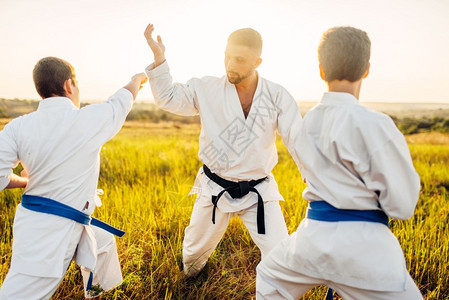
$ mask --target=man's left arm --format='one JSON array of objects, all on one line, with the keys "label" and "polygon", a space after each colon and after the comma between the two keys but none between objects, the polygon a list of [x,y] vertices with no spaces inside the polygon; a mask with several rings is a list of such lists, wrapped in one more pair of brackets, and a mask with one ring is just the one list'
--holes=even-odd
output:
[{"label": "man's left arm", "polygon": [[295,161],[298,165],[296,150],[295,152],[295,142],[297,134],[299,131],[302,122],[302,118],[297,104],[293,97],[288,93],[285,89],[281,88],[276,102],[278,115],[277,120],[277,127],[278,131],[282,138],[284,145],[285,145]]}]

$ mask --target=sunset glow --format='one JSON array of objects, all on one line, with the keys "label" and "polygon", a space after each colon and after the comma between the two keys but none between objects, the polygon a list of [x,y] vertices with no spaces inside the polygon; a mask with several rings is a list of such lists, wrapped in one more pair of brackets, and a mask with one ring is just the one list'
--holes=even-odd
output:
[{"label": "sunset glow", "polygon": [[[449,1],[432,0],[368,1],[345,0],[341,1],[293,1],[289,0],[243,1],[172,0],[166,1],[145,0],[129,1],[109,1],[1,0],[0,8],[0,97],[38,99],[32,81],[31,72],[35,63],[44,56],[57,56],[67,60],[74,65],[80,83],[81,99],[85,101],[105,99],[124,84],[134,73],[141,72],[153,59],[143,35],[147,23],[155,23],[155,33],[161,35],[166,47],[166,53],[175,81],[186,82],[189,78],[209,75],[224,76],[224,51],[227,37],[233,30],[244,27],[252,27],[260,32],[264,40],[263,61],[259,69],[261,75],[286,87],[298,101],[318,100],[326,88],[319,76],[316,50],[321,34],[327,29],[334,26],[350,25],[367,31],[372,41],[371,73],[365,82],[361,97],[362,101],[431,102],[449,102],[449,93],[445,87],[449,82],[449,39],[447,32],[449,25]],[[153,98],[147,85],[138,99],[147,100]]]}]

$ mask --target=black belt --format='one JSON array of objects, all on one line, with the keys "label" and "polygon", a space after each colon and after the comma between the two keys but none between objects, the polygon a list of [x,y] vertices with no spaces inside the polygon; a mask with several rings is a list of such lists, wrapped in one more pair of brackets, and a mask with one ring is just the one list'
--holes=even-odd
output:
[{"label": "black belt", "polygon": [[266,177],[257,180],[243,181],[236,182],[227,180],[220,177],[214,173],[205,165],[203,165],[203,169],[206,176],[217,184],[224,188],[217,196],[212,195],[211,199],[214,206],[213,208],[212,221],[215,225],[215,213],[217,206],[218,201],[222,195],[227,191],[231,197],[235,199],[244,197],[246,195],[250,192],[254,192],[258,195],[257,214],[257,225],[259,234],[265,234],[264,211],[263,198],[255,187],[257,185],[268,178]]}]

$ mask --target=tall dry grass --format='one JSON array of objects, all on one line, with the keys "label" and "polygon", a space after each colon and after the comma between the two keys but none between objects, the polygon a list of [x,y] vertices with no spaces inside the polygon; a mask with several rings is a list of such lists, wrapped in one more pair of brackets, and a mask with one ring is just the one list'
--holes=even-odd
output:
[{"label": "tall dry grass", "polygon": [[[194,279],[186,279],[180,272],[180,266],[183,232],[189,221],[195,196],[187,196],[197,171],[201,164],[197,157],[198,149],[198,127],[194,126],[179,128],[169,124],[156,126],[133,123],[122,130],[117,137],[105,145],[102,151],[102,164],[99,185],[104,190],[103,207],[96,209],[95,216],[127,231],[126,235],[117,240],[124,279],[123,284],[104,295],[103,299],[250,299],[255,295],[255,268],[260,259],[259,252],[239,219],[232,219],[225,236],[212,255],[204,272]],[[415,216],[410,221],[393,221],[391,227],[403,247],[408,268],[426,299],[449,299],[449,202],[449,144],[431,144],[421,143],[415,138],[410,147],[415,166],[422,179],[422,190]],[[278,141],[279,162],[273,171],[281,192],[287,201],[281,203],[289,231],[294,232],[304,216],[307,204],[301,195],[304,185],[293,161],[282,143]],[[4,279],[9,266],[11,251],[11,229],[15,208],[20,198],[21,191],[2,191],[0,195],[1,216],[0,221],[1,238],[0,243],[0,282]],[[80,273],[73,264],[53,299],[82,299],[83,295]],[[319,287],[309,292],[303,299],[324,299],[325,288]]]}]

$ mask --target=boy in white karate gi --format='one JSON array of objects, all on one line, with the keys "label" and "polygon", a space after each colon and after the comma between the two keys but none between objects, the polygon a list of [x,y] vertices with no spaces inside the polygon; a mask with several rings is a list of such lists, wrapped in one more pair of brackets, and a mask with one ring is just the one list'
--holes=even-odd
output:
[{"label": "boy in white karate gi", "polygon": [[229,220],[234,216],[240,217],[263,256],[289,234],[278,202],[282,199],[276,182],[271,172],[277,162],[276,139],[276,131],[278,131],[288,149],[293,150],[292,129],[297,128],[294,124],[301,120],[297,104],[289,93],[282,87],[261,77],[256,70],[261,63],[262,39],[258,32],[249,28],[237,30],[229,36],[225,52],[225,66],[227,75],[219,78],[210,76],[190,79],[186,84],[173,83],[164,54],[165,48],[160,37],[155,41],[152,37],[154,26],[149,24],[144,34],[154,55],[154,63],[146,69],[156,104],[163,109],[176,114],[188,116],[200,115],[202,124],[199,142],[199,157],[204,165],[199,171],[192,192],[197,194],[189,225],[186,229],[183,244],[183,262],[185,275],[194,276],[202,269],[225,232]]},{"label": "boy in white karate gi", "polygon": [[[102,145],[110,139],[120,130],[142,84],[147,80],[144,73],[134,75],[129,83],[123,88],[119,90],[106,102],[80,108],[79,91],[73,67],[66,61],[52,56],[40,60],[34,68],[33,77],[37,91],[42,98],[36,111],[12,120],[0,133],[0,190],[7,188],[25,188],[25,194],[31,197],[43,197],[54,200],[88,216],[93,213],[95,206],[100,206],[101,202],[96,194],[100,165],[99,156]],[[81,224],[65,217],[35,211],[25,208],[24,199],[17,207],[13,227],[13,239],[11,267],[0,289],[0,300],[11,300],[49,299],[54,293],[62,280],[74,256],[78,264],[82,266],[82,272],[85,286],[91,285],[98,288],[84,292],[87,299],[93,297],[118,285],[122,280],[115,239],[110,233],[96,227]],[[27,177],[13,175],[12,170],[20,160]]]},{"label": "boy in white karate gi", "polygon": [[296,152],[295,159],[307,184],[303,194],[309,205],[306,218],[302,221],[297,230],[270,252],[257,267],[257,299],[296,299],[316,285],[325,285],[337,291],[343,299],[402,299],[406,300],[422,299],[420,292],[408,272],[401,247],[397,239],[388,228],[388,217],[398,219],[409,219],[413,214],[420,190],[420,180],[414,168],[405,139],[388,116],[364,108],[358,101],[362,81],[369,73],[370,41],[365,32],[351,27],[336,27],[325,32],[318,49],[321,78],[327,83],[329,92],[325,93],[321,102],[305,115],[296,140]]}]

